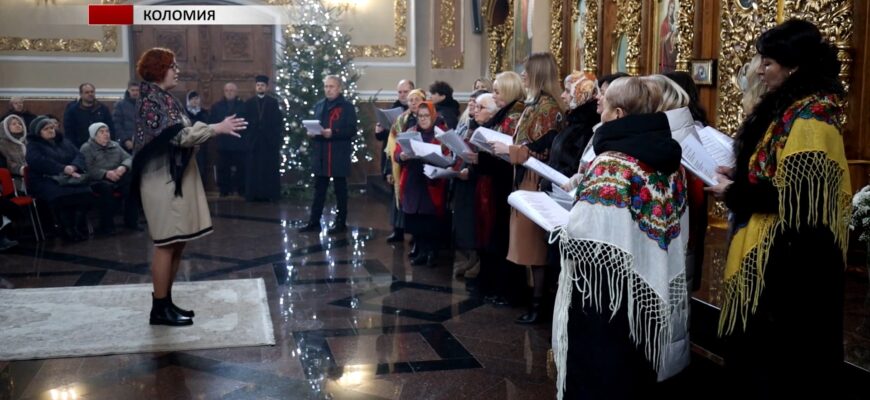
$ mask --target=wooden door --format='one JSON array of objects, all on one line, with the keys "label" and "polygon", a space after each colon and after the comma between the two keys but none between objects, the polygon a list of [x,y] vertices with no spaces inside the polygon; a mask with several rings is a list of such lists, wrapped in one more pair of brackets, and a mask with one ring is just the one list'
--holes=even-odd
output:
[{"label": "wooden door", "polygon": [[[176,53],[176,61],[181,71],[178,86],[171,91],[183,104],[187,93],[192,90],[197,90],[202,100],[202,106],[210,110],[213,104],[223,97],[223,86],[228,82],[234,82],[238,87],[238,95],[244,100],[254,95],[254,79],[256,75],[263,74],[270,77],[270,83],[274,85],[274,26],[207,26],[133,26],[132,34],[131,76],[137,76],[135,72],[135,63],[143,52],[152,47],[167,47]],[[212,191],[215,187],[213,168],[218,155],[215,146],[207,146],[209,164],[198,166],[209,172],[204,183],[207,190]]]}]

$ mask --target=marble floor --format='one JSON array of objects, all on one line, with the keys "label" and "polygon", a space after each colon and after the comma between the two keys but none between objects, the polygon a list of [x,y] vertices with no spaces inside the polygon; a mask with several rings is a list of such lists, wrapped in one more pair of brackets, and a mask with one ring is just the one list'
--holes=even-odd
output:
[{"label": "marble floor", "polygon": [[[7,362],[0,360],[0,399],[526,399],[553,399],[555,382],[548,374],[547,357],[551,334],[547,325],[523,326],[512,323],[523,309],[491,306],[466,290],[466,281],[451,277],[452,259],[445,252],[436,268],[411,267],[407,259],[408,244],[388,245],[384,240],[389,233],[386,201],[373,195],[356,192],[351,200],[350,232],[335,236],[296,233],[294,228],[308,215],[307,205],[288,202],[269,204],[220,199],[211,202],[215,233],[188,245],[178,280],[264,278],[277,344],[273,346]],[[0,288],[106,285],[150,282],[149,262],[151,246],[147,233],[123,231],[116,235],[70,244],[51,239],[38,245],[26,240],[19,246],[0,255]],[[698,336],[691,367],[668,385],[677,398],[696,398],[698,393],[720,385],[721,359],[715,353],[715,341]],[[852,339],[860,363],[870,359],[864,302],[867,279],[850,282],[855,317]],[[715,303],[715,283],[709,278],[698,304]],[[710,268],[714,268],[716,254],[710,254]],[[697,318],[714,318],[702,310]]]}]

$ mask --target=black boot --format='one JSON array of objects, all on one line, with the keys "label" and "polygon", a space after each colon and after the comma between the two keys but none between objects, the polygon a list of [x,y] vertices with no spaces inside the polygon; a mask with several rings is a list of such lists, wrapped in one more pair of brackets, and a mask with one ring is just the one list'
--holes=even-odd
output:
[{"label": "black boot", "polygon": [[541,321],[541,298],[534,298],[530,307],[527,313],[519,317],[515,321],[515,323],[520,324],[535,324]]},{"label": "black boot", "polygon": [[168,297],[162,299],[158,299],[152,296],[152,309],[150,313],[150,324],[153,325],[181,326],[193,325],[193,321],[191,318],[180,315],[174,310]]},{"label": "black boot", "polygon": [[193,310],[186,310],[181,308],[174,304],[172,300],[172,296],[171,291],[170,291],[167,296],[168,301],[171,306],[175,312],[185,317],[192,318],[196,315],[195,314]]},{"label": "black boot", "polygon": [[87,215],[87,210],[76,210],[75,213],[74,227],[73,228],[79,237],[80,240],[85,240],[89,237],[89,233]]},{"label": "black boot", "polygon": [[416,243],[414,243],[411,250],[408,254],[408,257],[412,259],[413,260],[417,258],[420,254],[420,251]]}]

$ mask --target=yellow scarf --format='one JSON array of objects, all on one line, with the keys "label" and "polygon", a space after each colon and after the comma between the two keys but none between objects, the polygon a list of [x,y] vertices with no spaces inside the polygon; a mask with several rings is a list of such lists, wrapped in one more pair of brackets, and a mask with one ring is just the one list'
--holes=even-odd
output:
[{"label": "yellow scarf", "polygon": [[[779,212],[775,214],[752,214],[747,225],[736,232],[730,244],[724,277],[725,294],[719,324],[719,334],[731,334],[739,317],[745,330],[749,312],[755,313],[764,284],[764,274],[770,250],[777,234],[786,229],[800,229],[801,214],[808,213],[806,221],[829,228],[845,256],[848,239],[848,229],[851,213],[851,192],[849,172],[842,138],[837,117],[843,112],[836,104],[836,98],[814,95],[797,102],[785,112],[783,118],[772,123],[759,143],[750,161],[750,172],[770,178],[779,195]],[[765,163],[766,157],[775,157],[776,164]],[[801,200],[801,191],[808,193],[807,199]]]}]

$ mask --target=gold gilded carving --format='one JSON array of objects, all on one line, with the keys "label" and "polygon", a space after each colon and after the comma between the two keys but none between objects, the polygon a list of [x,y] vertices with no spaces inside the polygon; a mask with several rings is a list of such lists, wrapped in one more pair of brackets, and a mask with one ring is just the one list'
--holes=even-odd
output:
[{"label": "gold gilded carving", "polygon": [[508,49],[509,41],[505,39],[513,36],[513,0],[505,0],[507,11],[507,16],[502,24],[493,24],[496,0],[486,0],[481,9],[487,23],[487,34],[489,57],[489,75],[493,77],[500,72],[510,70],[506,67],[510,64],[508,59],[509,55]]},{"label": "gold gilded carving", "polygon": [[454,60],[453,64],[446,66],[437,56],[434,50],[431,50],[431,67],[434,69],[464,69],[464,52],[460,52],[458,57]]},{"label": "gold gilded carving", "polygon": [[689,72],[689,62],[693,57],[695,1],[681,1],[678,19],[678,28],[677,55],[675,69],[678,71]]},{"label": "gold gilded carving", "polygon": [[28,51],[51,52],[86,53],[109,53],[114,52],[118,49],[119,29],[115,26],[104,26],[102,29],[103,37],[100,39],[76,39],[54,38],[34,38],[12,37],[0,37],[0,51]]},{"label": "gold gilded carving", "polygon": [[[584,72],[597,73],[598,41],[598,0],[586,0],[586,20],[584,32],[584,58],[585,63]],[[580,11],[577,6],[579,1],[572,1],[574,10],[572,14],[572,20],[576,23],[580,15]]]},{"label": "gold gilded carving", "polygon": [[395,43],[392,45],[355,45],[351,46],[351,52],[354,57],[379,58],[387,58],[404,57],[407,53],[407,28],[408,0],[394,0],[394,27]]},{"label": "gold gilded carving", "polygon": [[551,11],[550,42],[550,50],[556,61],[557,69],[561,71],[563,64],[563,38],[562,34],[563,26],[563,2],[558,0],[551,0]]},{"label": "gold gilded carving", "polygon": [[454,22],[456,18],[456,14],[453,1],[449,0],[440,0],[440,7],[441,24],[439,32],[439,43],[441,48],[447,48],[455,46]]},{"label": "gold gilded carving", "polygon": [[[29,51],[52,52],[85,53],[109,53],[114,52],[118,49],[119,33],[120,31],[117,26],[103,26],[102,31],[103,35],[101,39],[77,39],[55,38],[34,38],[12,37],[0,36],[0,51]],[[102,0],[102,4],[118,4],[122,0]]]},{"label": "gold gilded carving", "polygon": [[731,78],[736,76],[741,67],[748,62],[755,53],[754,44],[761,33],[765,30],[775,26],[778,8],[777,0],[756,0],[750,8],[743,8],[738,0],[721,1],[720,52],[718,66],[718,102],[718,116],[717,127],[722,131],[731,135],[735,134],[743,118],[741,104],[742,92],[736,80]]},{"label": "gold gilded carving", "polygon": [[626,72],[634,76],[639,74],[640,70],[639,64],[641,23],[641,0],[617,0],[617,20],[614,35],[612,55],[612,59],[616,60],[618,56],[617,52],[620,38],[625,35],[627,39],[626,60]]}]

